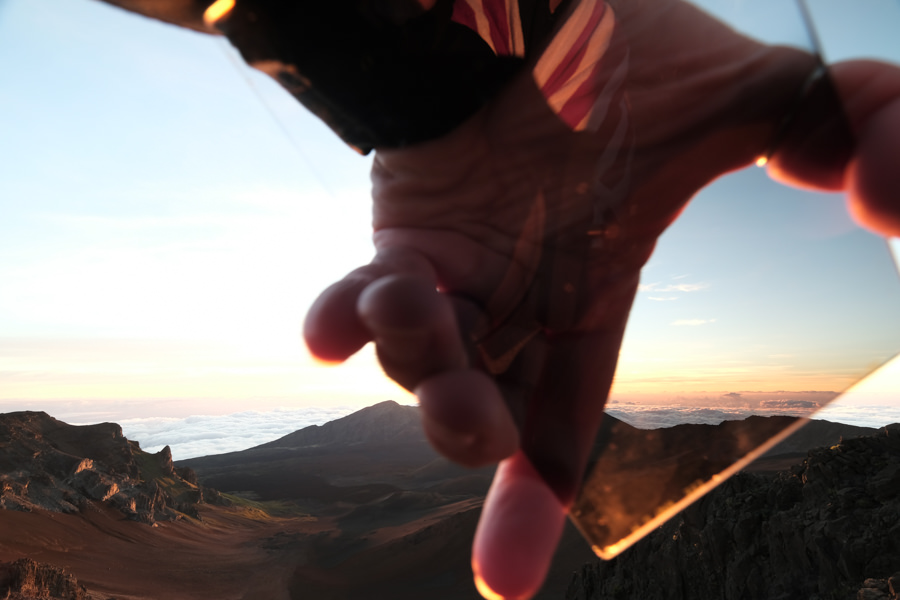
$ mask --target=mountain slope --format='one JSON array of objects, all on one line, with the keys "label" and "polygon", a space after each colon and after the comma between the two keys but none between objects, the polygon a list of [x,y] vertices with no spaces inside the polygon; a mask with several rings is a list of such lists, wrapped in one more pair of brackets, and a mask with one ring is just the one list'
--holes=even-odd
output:
[{"label": "mountain slope", "polygon": [[[268,443],[242,451],[189,459],[176,463],[194,470],[205,484],[223,491],[247,491],[262,499],[289,498],[314,498],[333,501],[336,491],[329,487],[358,488],[369,486],[384,490],[387,485],[397,489],[424,489],[434,485],[454,485],[455,480],[468,477],[467,489],[484,495],[493,472],[492,468],[471,471],[451,463],[436,453],[427,441],[422,430],[418,408],[386,401],[320,426],[310,426]],[[481,482],[473,487],[472,476]]]},{"label": "mountain slope", "polygon": [[851,600],[883,597],[860,591],[868,578],[886,579],[900,571],[900,426],[892,425],[871,436],[855,438],[811,451],[805,461],[774,478],[746,473],[738,474],[616,559],[584,566],[568,590],[567,600],[738,600],[792,600],[798,598],[813,600]]},{"label": "mountain slope", "polygon": [[[27,557],[68,569],[97,600],[179,598],[194,600],[390,599],[477,600],[469,565],[471,541],[493,470],[467,471],[436,455],[422,436],[417,409],[385,403],[320,427],[308,428],[247,451],[184,461],[198,466],[199,476],[173,465],[167,450],[152,456],[124,438],[117,424],[73,427],[41,413],[0,414],[0,508],[0,555],[0,563]],[[868,507],[866,497],[843,488],[856,485],[888,511],[860,513],[899,537],[891,524],[895,457],[847,439],[847,428],[815,421],[803,430],[805,443],[835,445],[844,436],[845,456],[807,466],[776,478],[743,474],[723,486],[720,500],[705,500],[663,528],[663,540],[627,563],[627,554],[607,566],[582,569],[570,591],[578,598],[674,598],[688,587],[713,594],[683,598],[755,598],[761,584],[753,568],[768,556],[797,580],[813,560],[833,561],[837,569],[856,569],[850,559],[864,562],[863,573],[880,573],[871,552],[893,557],[890,545],[868,531],[855,515]],[[572,527],[567,528],[548,580],[536,600],[558,600],[573,574],[593,555]],[[205,502],[179,507],[183,491],[197,500],[198,481],[215,481],[244,497],[228,507]],[[676,444],[680,439],[726,435],[732,426],[685,426],[652,434]],[[782,524],[783,556],[765,548],[774,521]],[[603,431],[617,428],[644,440],[647,434],[609,417]],[[143,507],[154,528],[122,518]],[[812,508],[795,509],[798,488],[817,502]],[[689,554],[679,558],[670,547],[676,533]],[[784,517],[761,516],[770,504],[788,511]],[[862,473],[860,483],[838,487],[853,472]],[[665,577],[674,568],[684,574],[680,583]],[[788,538],[788,525],[799,523],[801,533]],[[83,482],[89,476],[104,484],[95,489]],[[830,532],[812,535],[821,519]],[[621,565],[594,578],[591,570]],[[840,536],[823,545],[816,540],[827,534]],[[788,477],[800,478],[802,485],[778,483]],[[864,545],[855,542],[851,531],[862,531]],[[763,572],[765,582],[780,581],[773,573]],[[198,518],[180,519],[191,506]],[[832,464],[850,464],[846,473]],[[601,589],[603,596],[585,596]]]},{"label": "mountain slope", "polygon": [[296,449],[337,444],[341,445],[413,443],[426,441],[421,425],[420,415],[417,407],[400,405],[393,401],[386,401],[362,409],[349,415],[321,425],[315,425],[304,428],[268,443],[255,447],[255,449],[268,449],[283,448]]}]

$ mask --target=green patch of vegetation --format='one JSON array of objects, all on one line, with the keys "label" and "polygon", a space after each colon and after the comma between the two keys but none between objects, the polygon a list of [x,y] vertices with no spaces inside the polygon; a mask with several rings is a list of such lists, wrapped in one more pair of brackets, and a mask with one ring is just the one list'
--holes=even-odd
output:
[{"label": "green patch of vegetation", "polygon": [[239,495],[228,493],[222,493],[222,496],[235,506],[245,509],[249,515],[257,515],[261,517],[271,517],[290,518],[314,521],[318,519],[317,518],[305,512],[296,504],[287,500],[259,501],[246,498]]}]

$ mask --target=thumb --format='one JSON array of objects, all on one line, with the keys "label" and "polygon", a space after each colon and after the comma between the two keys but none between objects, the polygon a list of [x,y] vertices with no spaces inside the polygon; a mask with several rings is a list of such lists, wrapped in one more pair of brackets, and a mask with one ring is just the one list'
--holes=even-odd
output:
[{"label": "thumb", "polygon": [[521,451],[500,463],[485,503],[474,541],[472,563],[476,585],[480,593],[488,600],[525,600],[532,597],[540,588],[547,573],[562,532],[567,510]]}]

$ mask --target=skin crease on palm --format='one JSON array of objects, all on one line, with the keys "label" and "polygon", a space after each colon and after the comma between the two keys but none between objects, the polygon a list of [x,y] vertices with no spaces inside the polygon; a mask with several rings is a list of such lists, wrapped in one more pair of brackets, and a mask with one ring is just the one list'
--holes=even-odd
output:
[{"label": "skin crease on palm", "polygon": [[[404,150],[378,150],[372,172],[376,258],[324,292],[307,317],[305,335],[312,352],[327,360],[342,360],[373,340],[386,373],[419,396],[426,432],[436,448],[452,460],[472,466],[501,461],[481,519],[473,550],[473,566],[479,588],[486,597],[528,598],[541,586],[611,383],[621,339],[640,271],[659,235],[700,187],[722,174],[749,165],[765,151],[795,87],[784,85],[810,70],[809,56],[791,50],[765,47],[738,36],[683,3],[656,3],[654,12],[633,2],[614,5],[618,24],[630,48],[628,94],[635,132],[631,194],[619,216],[616,242],[590,249],[578,295],[579,313],[561,327],[544,326],[527,341],[508,370],[495,374],[474,345],[472,332],[491,319],[499,280],[533,286],[549,280],[516,249],[525,240],[537,204],[560,229],[535,237],[535,244],[565,246],[585,217],[577,183],[587,182],[600,151],[586,133],[572,133],[548,110],[528,73],[519,78],[488,106],[445,138]],[[858,142],[853,157],[841,172],[788,152],[774,153],[768,172],[778,182],[815,189],[847,191],[850,211],[861,224],[885,235],[900,235],[900,71],[887,65],[861,62],[837,65],[831,70]],[[706,40],[701,52],[690,53],[698,39]]]},{"label": "skin crease on palm", "polygon": [[[816,61],[798,50],[764,46],[743,37],[680,0],[608,0],[616,22],[608,54],[627,55],[627,76],[613,100],[623,109],[594,131],[574,131],[552,110],[527,67],[481,110],[444,137],[401,149],[377,148],[372,174],[375,258],[323,292],[307,316],[304,334],[311,353],[326,361],[342,361],[373,341],[386,374],[417,394],[428,439],[446,457],[469,467],[500,462],[482,514],[473,549],[473,568],[479,590],[488,598],[529,599],[541,586],[578,485],[614,374],[618,353],[640,272],[658,238],[698,190],[720,175],[749,165],[780,141],[767,166],[770,177],[785,184],[820,190],[846,190],[850,213],[863,225],[886,236],[900,234],[900,69],[871,61],[833,65],[830,71],[857,142],[838,163],[804,151],[803,142],[811,132],[795,127],[779,138],[784,117],[797,109],[797,93]],[[209,2],[189,0],[106,0],[143,14],[212,33],[201,17]],[[435,3],[419,0],[425,10]]]}]

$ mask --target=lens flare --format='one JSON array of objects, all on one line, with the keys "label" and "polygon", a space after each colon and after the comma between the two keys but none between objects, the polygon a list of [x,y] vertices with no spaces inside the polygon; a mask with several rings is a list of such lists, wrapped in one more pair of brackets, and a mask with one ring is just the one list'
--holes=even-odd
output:
[{"label": "lens flare", "polygon": [[207,8],[204,13],[204,21],[206,25],[212,27],[219,21],[230,13],[233,9],[235,5],[235,0],[217,0]]},{"label": "lens flare", "polygon": [[344,361],[339,359],[334,359],[324,358],[311,353],[310,354],[311,358],[314,363],[320,366],[327,367],[332,367],[340,365],[344,363]]},{"label": "lens flare", "polygon": [[492,589],[488,585],[481,576],[477,569],[474,569],[474,582],[478,591],[485,600],[507,600],[505,597],[498,594]]}]

